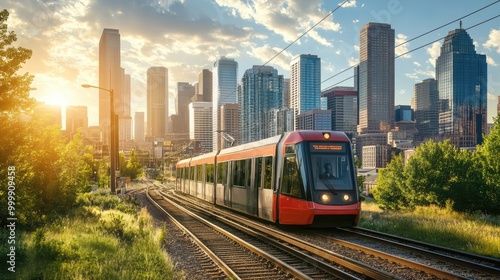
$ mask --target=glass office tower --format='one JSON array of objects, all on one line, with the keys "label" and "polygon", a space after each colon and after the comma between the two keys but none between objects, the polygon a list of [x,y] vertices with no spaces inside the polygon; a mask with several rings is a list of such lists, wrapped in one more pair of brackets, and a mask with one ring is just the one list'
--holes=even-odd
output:
[{"label": "glass office tower", "polygon": [[[213,82],[212,84],[213,88],[212,92],[213,94],[212,99],[213,105],[212,109],[213,129],[213,150],[215,151],[221,148],[222,141],[220,133],[224,129],[221,125],[221,113],[220,109],[223,104],[237,104],[237,72],[238,64],[234,59],[222,57],[214,63],[212,72],[213,76]],[[225,133],[231,134],[231,130]],[[230,135],[233,137],[237,137],[237,135]]]},{"label": "glass office tower", "polygon": [[294,58],[291,63],[290,94],[290,100],[291,106],[294,110],[295,120],[295,130],[298,126],[297,119],[298,115],[311,110],[320,109],[321,85],[321,61],[319,57],[315,55],[309,55],[302,54]]},{"label": "glass office tower", "polygon": [[270,66],[260,66],[256,65],[246,71],[241,80],[238,92],[238,102],[240,110],[240,126],[239,130],[240,134],[239,139],[241,144],[256,141],[270,137],[271,113],[272,109],[279,109],[283,107],[283,76],[278,74],[277,70]]},{"label": "glass office tower", "polygon": [[473,147],[482,142],[482,134],[486,132],[487,118],[487,71],[486,56],[477,54],[471,38],[467,32],[460,25],[460,29],[453,30],[448,33],[441,48],[441,53],[436,62],[436,78],[438,83],[439,101],[439,135],[441,139],[451,139],[452,143],[458,147]]}]

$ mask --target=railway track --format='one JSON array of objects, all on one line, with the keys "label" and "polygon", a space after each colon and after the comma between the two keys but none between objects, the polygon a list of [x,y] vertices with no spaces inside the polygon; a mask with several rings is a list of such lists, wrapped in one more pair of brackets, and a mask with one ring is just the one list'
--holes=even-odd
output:
[{"label": "railway track", "polygon": [[[309,254],[316,254],[317,258],[327,262],[345,265],[342,261],[332,256],[332,251],[342,252],[339,258],[357,260],[364,265],[354,268],[347,264],[348,269],[359,272],[366,278],[379,279],[399,278],[410,279],[491,279],[496,279],[500,273],[498,269],[498,260],[474,255],[466,254],[462,259],[454,260],[455,256],[449,252],[441,251],[436,254],[429,254],[424,260],[417,256],[423,253],[415,246],[406,247],[406,253],[401,255],[388,253],[395,247],[386,243],[378,247],[386,248],[379,251],[371,248],[365,243],[375,243],[372,241],[364,242],[365,245],[354,245],[343,242],[344,249],[325,249],[330,247],[324,244],[337,243],[331,239],[320,238],[309,230],[305,233],[298,233],[297,240],[280,238],[280,242],[294,245]],[[243,219],[239,214],[234,217],[229,213],[226,218],[237,222],[249,227],[254,227],[254,222]],[[378,268],[377,274],[364,273],[362,266],[367,267]],[[270,230],[269,225],[260,226],[256,222],[259,231],[266,232]],[[199,200],[182,196],[181,197],[192,201],[187,203],[202,204]],[[312,245],[301,245],[304,240],[311,240]],[[212,211],[216,212],[221,211],[208,204]],[[277,235],[287,236],[282,231]],[[351,250],[348,254],[342,253],[346,250]],[[343,231],[342,229],[338,229],[333,232]],[[353,233],[346,233],[352,237]],[[411,271],[410,275],[405,271]],[[355,229],[359,231],[363,229]]]},{"label": "railway track", "polygon": [[[168,197],[149,191],[150,198],[160,202],[154,202],[186,228],[185,232],[191,232],[194,240],[202,247],[210,249],[204,253],[212,257],[212,262],[217,264],[223,270],[227,276],[237,279],[353,279],[366,278],[366,275],[345,268],[339,270],[339,265],[333,265],[323,261],[316,256],[311,256],[296,248],[292,248],[288,243],[283,243],[262,233],[219,216],[212,214],[212,218],[220,221],[207,221],[206,218],[196,217],[197,221],[205,220],[196,224],[204,224],[201,228],[193,226],[182,217],[187,215],[180,213],[188,211],[181,206],[172,206],[175,202]],[[361,264],[357,269],[364,272],[374,279],[394,279],[391,275],[385,273]],[[204,214],[197,213],[201,209],[190,209],[190,218]],[[350,262],[342,257],[346,263]],[[207,226],[212,229],[207,230]],[[218,239],[214,243],[213,239]]]},{"label": "railway track", "polygon": [[337,229],[336,233],[342,233],[340,239],[332,237],[332,232],[324,232],[323,235],[330,236],[332,242],[338,242],[355,249],[359,246],[369,246],[376,252],[380,249],[394,248],[404,251],[398,255],[406,256],[410,256],[414,262],[421,263],[431,267],[439,267],[440,270],[447,270],[461,277],[467,278],[484,279],[496,279],[500,273],[500,259],[493,258],[482,256],[422,242],[374,231],[361,228],[351,228],[347,229]]}]

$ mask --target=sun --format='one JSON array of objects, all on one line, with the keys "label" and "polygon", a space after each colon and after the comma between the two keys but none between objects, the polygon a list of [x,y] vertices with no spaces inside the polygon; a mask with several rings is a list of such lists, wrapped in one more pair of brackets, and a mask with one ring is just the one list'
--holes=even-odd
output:
[{"label": "sun", "polygon": [[40,102],[41,101],[50,105],[57,105],[62,107],[62,108],[66,107],[67,103],[67,94],[59,92],[52,92],[47,94],[46,94],[40,98]]}]

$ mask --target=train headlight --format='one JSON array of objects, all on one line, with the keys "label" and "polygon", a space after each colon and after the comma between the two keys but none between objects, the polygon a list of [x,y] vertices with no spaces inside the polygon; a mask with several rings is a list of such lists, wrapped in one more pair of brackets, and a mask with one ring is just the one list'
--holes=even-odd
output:
[{"label": "train headlight", "polygon": [[328,194],[322,194],[320,198],[323,203],[328,203],[330,200],[330,195]]},{"label": "train headlight", "polygon": [[329,132],[324,132],[323,135],[324,139],[328,140],[328,138],[329,140],[331,136]]},{"label": "train headlight", "polygon": [[344,201],[349,201],[350,200],[350,196],[347,194],[346,193],[343,197]]}]

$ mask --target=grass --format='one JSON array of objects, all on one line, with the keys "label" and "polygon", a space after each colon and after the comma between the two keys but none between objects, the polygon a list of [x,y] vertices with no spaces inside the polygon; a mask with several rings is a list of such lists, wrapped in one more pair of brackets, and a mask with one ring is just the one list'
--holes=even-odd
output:
[{"label": "grass", "polygon": [[[20,233],[17,237],[20,245],[17,249],[16,272],[0,271],[0,279],[176,279],[184,278],[182,274],[174,272],[174,266],[168,256],[162,248],[163,239],[166,235],[165,229],[155,229],[151,217],[144,208],[138,211],[136,204],[122,202],[117,197],[99,193],[81,195],[78,201],[80,205],[71,215],[31,233]],[[4,255],[7,249],[5,244],[1,244],[0,252]]]},{"label": "grass", "polygon": [[460,250],[496,258],[500,258],[500,217],[481,214],[467,214],[454,212],[449,210],[433,206],[427,207],[417,207],[413,212],[400,212],[384,211],[378,208],[373,199],[366,199],[362,205],[362,212],[359,226],[365,228],[392,234]]}]

